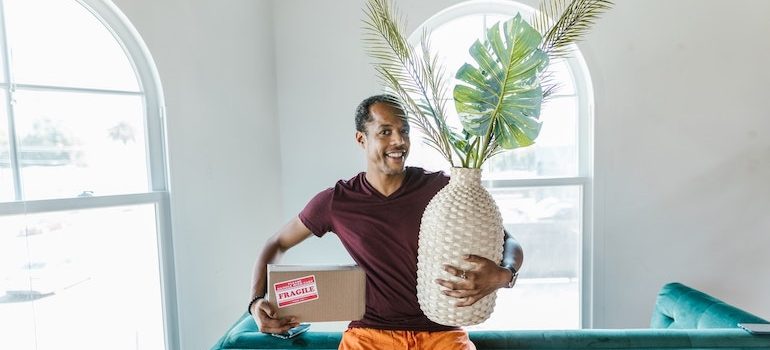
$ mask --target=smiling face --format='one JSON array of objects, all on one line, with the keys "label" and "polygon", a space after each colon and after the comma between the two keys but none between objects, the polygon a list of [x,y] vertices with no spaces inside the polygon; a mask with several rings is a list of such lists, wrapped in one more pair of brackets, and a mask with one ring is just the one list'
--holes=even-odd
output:
[{"label": "smiling face", "polygon": [[356,140],[366,152],[367,160],[367,172],[388,176],[403,175],[405,160],[408,154],[410,144],[409,135],[409,126],[405,119],[401,110],[387,103],[377,101],[369,109],[372,119],[365,124],[365,132],[356,131]]}]

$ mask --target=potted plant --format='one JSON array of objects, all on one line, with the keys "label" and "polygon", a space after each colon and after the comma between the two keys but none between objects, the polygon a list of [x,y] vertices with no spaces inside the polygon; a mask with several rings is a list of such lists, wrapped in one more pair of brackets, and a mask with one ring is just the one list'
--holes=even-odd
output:
[{"label": "potted plant", "polygon": [[475,254],[500,263],[502,256],[503,225],[500,213],[492,197],[481,185],[481,166],[490,158],[504,151],[532,145],[540,132],[541,124],[539,118],[541,107],[556,87],[547,77],[545,72],[551,59],[569,56],[573,44],[587,32],[599,15],[611,7],[611,0],[543,0],[537,15],[529,23],[519,15],[491,26],[483,39],[474,42],[469,51],[475,62],[463,64],[455,74],[457,82],[453,89],[454,102],[463,130],[456,130],[448,125],[445,101],[448,82],[443,79],[443,68],[431,52],[428,31],[422,32],[419,48],[412,47],[403,34],[403,25],[389,0],[369,0],[365,12],[365,21],[367,51],[375,61],[374,67],[385,85],[398,96],[411,125],[425,135],[424,143],[438,152],[452,165],[450,183],[433,198],[423,214],[419,236],[417,293],[421,308],[432,321],[447,325],[463,326],[481,323],[488,318],[494,308],[495,294],[491,294],[468,307],[455,307],[453,299],[441,293],[441,287],[433,282],[436,278],[457,279],[443,271],[444,263],[470,270],[469,264],[461,258],[467,254]]}]

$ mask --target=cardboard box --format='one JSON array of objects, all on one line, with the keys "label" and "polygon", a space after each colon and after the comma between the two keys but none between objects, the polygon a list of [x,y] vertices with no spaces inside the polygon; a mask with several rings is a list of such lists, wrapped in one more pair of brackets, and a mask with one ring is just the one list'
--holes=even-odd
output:
[{"label": "cardboard box", "polygon": [[295,316],[301,322],[344,321],[358,320],[363,317],[365,310],[365,273],[356,265],[315,266],[311,265],[281,265],[269,264],[268,271],[267,301],[277,309],[278,317]]}]

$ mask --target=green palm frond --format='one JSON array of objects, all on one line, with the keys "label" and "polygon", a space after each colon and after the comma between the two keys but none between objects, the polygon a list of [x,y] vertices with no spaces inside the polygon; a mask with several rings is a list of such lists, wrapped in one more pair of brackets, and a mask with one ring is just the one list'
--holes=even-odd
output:
[{"label": "green palm frond", "polygon": [[599,16],[611,8],[614,3],[610,0],[543,0],[538,13],[532,21],[533,25],[544,38],[541,48],[552,58],[568,57],[571,52],[571,44],[580,41],[595,23]]},{"label": "green palm frond", "polygon": [[449,139],[449,129],[446,123],[442,96],[445,83],[440,75],[442,69],[435,57],[430,54],[428,37],[427,33],[423,33],[422,40],[423,51],[419,53],[410,45],[402,33],[403,20],[397,21],[398,15],[388,0],[369,0],[365,12],[365,41],[369,56],[375,59],[375,68],[381,80],[398,95],[405,107],[410,122],[426,136],[425,143],[436,150],[454,166],[452,153],[456,151]]},{"label": "green palm frond", "polygon": [[544,71],[539,75],[539,79],[541,83],[543,94],[543,104],[550,100],[553,95],[559,90],[560,86],[554,77],[552,72]]}]

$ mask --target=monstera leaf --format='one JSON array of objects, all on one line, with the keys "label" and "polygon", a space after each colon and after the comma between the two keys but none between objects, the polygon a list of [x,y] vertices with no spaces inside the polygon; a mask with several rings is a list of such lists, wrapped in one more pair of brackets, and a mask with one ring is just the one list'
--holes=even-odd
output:
[{"label": "monstera leaf", "polygon": [[539,133],[541,124],[538,120],[543,99],[543,93],[538,75],[547,67],[549,60],[547,54],[539,48],[542,38],[538,32],[518,15],[510,20],[496,24],[488,29],[484,42],[476,41],[471,47],[469,51],[477,66],[466,63],[456,72],[456,78],[462,82],[456,85],[453,92],[457,110],[464,129],[470,134],[484,138],[484,149],[479,156],[483,159],[498,146],[504,149],[510,149],[531,145]]}]

